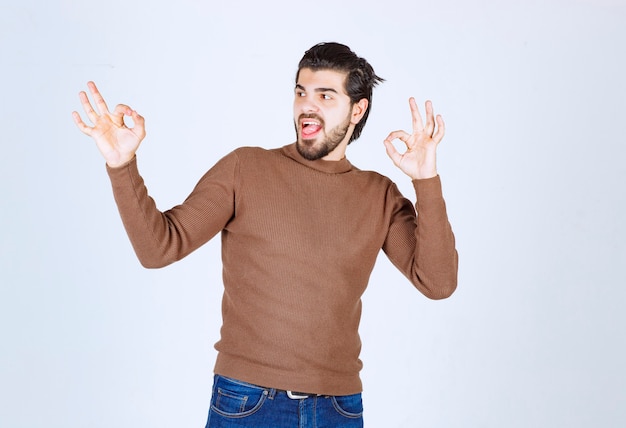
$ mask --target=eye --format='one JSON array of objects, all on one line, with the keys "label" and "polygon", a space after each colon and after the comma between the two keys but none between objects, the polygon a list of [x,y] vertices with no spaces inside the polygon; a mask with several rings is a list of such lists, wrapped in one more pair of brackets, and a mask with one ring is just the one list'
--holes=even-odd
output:
[{"label": "eye", "polygon": [[305,92],[301,91],[296,91],[296,97],[304,97],[306,96]]},{"label": "eye", "polygon": [[327,94],[323,93],[325,94],[321,94],[321,98],[324,100],[330,100],[332,99],[331,95]]}]

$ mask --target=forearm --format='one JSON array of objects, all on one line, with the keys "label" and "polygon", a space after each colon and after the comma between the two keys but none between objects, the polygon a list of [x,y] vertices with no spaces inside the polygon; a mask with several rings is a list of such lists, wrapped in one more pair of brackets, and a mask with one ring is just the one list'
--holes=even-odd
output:
[{"label": "forearm", "polygon": [[220,180],[220,176],[228,175],[230,166],[222,162],[204,177],[184,203],[164,212],[159,211],[154,201],[150,196],[137,167],[136,158],[118,168],[107,167],[116,203],[125,228],[137,256],[143,266],[150,268],[163,267],[184,257],[212,238],[223,226],[232,213],[232,198],[228,191],[228,187]]},{"label": "forearm", "polygon": [[420,285],[423,289],[424,294],[433,299],[448,298],[454,291],[457,285],[458,263],[458,256],[455,246],[455,238],[447,214],[446,206],[442,194],[440,176],[422,180],[414,180],[413,184],[416,192],[416,203],[417,215],[415,235],[416,239],[414,267],[414,276],[419,277]]},{"label": "forearm", "polygon": [[177,260],[177,254],[180,250],[181,244],[179,239],[174,235],[166,233],[170,229],[169,220],[165,214],[158,210],[154,201],[149,195],[143,180],[138,171],[136,157],[120,167],[113,168],[107,165],[107,171],[110,177],[114,196],[120,215],[128,236],[139,260],[144,267],[151,268],[163,267]]},{"label": "forearm", "polygon": [[418,290],[431,299],[440,299],[448,297],[455,291],[457,280],[457,254],[455,248],[455,240],[447,216],[445,204],[441,192],[441,184],[438,176],[432,178],[413,181],[416,194],[417,217],[411,202],[401,196],[395,187],[387,198],[394,201],[394,213],[383,249],[391,261],[411,282]]}]

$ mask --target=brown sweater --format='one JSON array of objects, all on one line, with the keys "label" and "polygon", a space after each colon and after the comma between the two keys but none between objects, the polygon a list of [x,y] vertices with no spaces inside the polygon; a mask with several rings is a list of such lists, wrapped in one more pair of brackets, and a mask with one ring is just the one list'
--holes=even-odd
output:
[{"label": "brown sweater", "polygon": [[389,179],[377,173],[357,169],[346,159],[339,161],[308,161],[300,157],[293,144],[279,149],[241,148],[227,155],[203,176],[184,203],[161,213],[148,194],[134,160],[122,167],[108,170],[119,211],[138,258],[145,267],[154,268],[165,266],[184,257],[221,232],[224,291],[222,306],[223,320],[215,372],[251,383],[274,388],[332,395],[343,395],[361,392],[359,373],[362,366],[359,356],[361,344],[358,332],[361,310],[361,298],[381,248],[394,265],[427,297],[437,299],[448,297],[456,288],[457,260],[453,233],[448,221],[439,178],[414,181],[419,218],[412,205]]}]

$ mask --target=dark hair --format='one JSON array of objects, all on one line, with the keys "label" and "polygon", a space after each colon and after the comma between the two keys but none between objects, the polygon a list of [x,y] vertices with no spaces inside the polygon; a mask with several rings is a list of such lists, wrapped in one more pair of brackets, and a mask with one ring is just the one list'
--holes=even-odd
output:
[{"label": "dark hair", "polygon": [[347,46],[332,41],[318,44],[307,50],[299,63],[296,78],[296,83],[301,69],[306,68],[313,70],[332,70],[346,73],[345,89],[353,105],[364,98],[368,100],[368,108],[360,121],[355,127],[349,143],[355,140],[359,137],[366,122],[372,105],[372,95],[374,86],[384,81],[384,79],[376,75],[372,67],[365,59],[358,56]]}]

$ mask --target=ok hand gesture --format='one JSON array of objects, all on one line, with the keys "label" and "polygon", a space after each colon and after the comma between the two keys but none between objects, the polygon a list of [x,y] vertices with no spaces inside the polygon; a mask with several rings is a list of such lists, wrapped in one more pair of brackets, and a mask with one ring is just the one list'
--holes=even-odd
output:
[{"label": "ok hand gesture", "polygon": [[[75,110],[72,114],[75,123],[82,132],[94,139],[98,148],[110,167],[122,166],[133,158],[141,142],[146,135],[143,117],[129,107],[121,104],[117,105],[112,113],[108,110],[106,103],[93,82],[89,82],[88,85],[98,111],[96,112],[92,106],[87,95],[84,91],[80,92],[79,97],[86,115],[94,126],[89,126],[84,123],[80,115]],[[134,124],[132,128],[127,127],[124,121],[124,116],[130,116]]]},{"label": "ok hand gesture", "polygon": [[[441,116],[437,115],[435,120],[431,101],[426,101],[426,123],[423,122],[414,98],[410,98],[409,102],[412,116],[413,133],[410,134],[402,130],[391,132],[384,142],[387,153],[392,160],[394,164],[413,179],[423,179],[437,176],[436,159],[436,150],[445,133],[445,126]],[[405,144],[407,149],[404,153],[400,153],[392,143],[394,139],[399,139]]]}]

